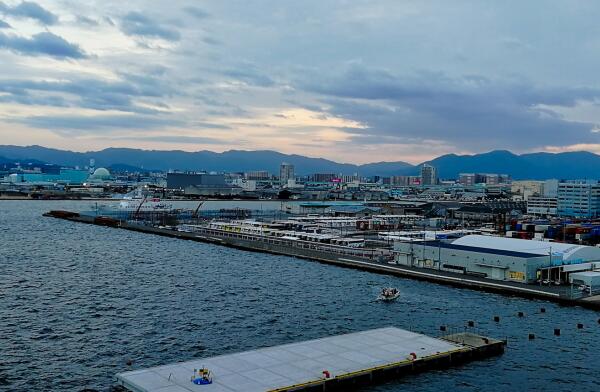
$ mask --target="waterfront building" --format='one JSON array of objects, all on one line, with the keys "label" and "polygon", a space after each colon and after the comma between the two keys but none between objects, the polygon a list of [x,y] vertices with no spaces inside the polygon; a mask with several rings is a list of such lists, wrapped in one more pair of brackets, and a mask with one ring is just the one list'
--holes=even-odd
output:
[{"label": "waterfront building", "polygon": [[43,172],[39,171],[35,172],[15,173],[11,174],[8,178],[8,182],[19,183],[54,183],[66,185],[80,185],[87,181],[89,175],[86,170],[80,170],[62,168],[55,172]]},{"label": "waterfront building", "polygon": [[545,276],[557,282],[566,283],[570,272],[589,270],[600,266],[600,248],[588,246],[479,235],[467,235],[451,242],[439,241],[396,241],[393,246],[398,264],[429,268],[498,280],[514,281],[524,283],[533,283],[540,279],[543,270]]},{"label": "waterfront building", "polygon": [[232,185],[242,188],[244,191],[253,192],[257,190],[257,181],[255,180],[249,180],[242,178],[236,178],[231,181]]},{"label": "waterfront building", "polygon": [[566,181],[558,183],[558,215],[566,217],[583,218],[595,218],[600,217],[600,184],[598,181],[586,180],[574,180],[572,181]]},{"label": "waterfront building", "polygon": [[279,177],[280,183],[283,187],[283,185],[287,185],[289,180],[295,180],[294,165],[285,162],[280,165],[280,172]]},{"label": "waterfront building", "polygon": [[421,168],[421,180],[422,178],[421,184],[425,186],[430,185],[436,185],[438,181],[437,168],[433,166],[427,164],[423,164]]}]

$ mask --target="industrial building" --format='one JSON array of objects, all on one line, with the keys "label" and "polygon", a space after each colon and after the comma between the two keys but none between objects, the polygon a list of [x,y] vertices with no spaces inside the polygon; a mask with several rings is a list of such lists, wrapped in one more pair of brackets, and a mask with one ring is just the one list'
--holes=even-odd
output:
[{"label": "industrial building", "polygon": [[42,172],[30,173],[14,173],[7,176],[7,182],[14,183],[55,183],[71,185],[80,185],[87,181],[89,177],[92,178],[86,170],[82,170],[65,168],[61,168],[53,173]]},{"label": "industrial building", "polygon": [[531,215],[549,217],[557,215],[558,207],[558,199],[555,197],[529,196],[527,203],[527,214]]},{"label": "industrial building", "polygon": [[225,179],[223,174],[212,174],[180,173],[167,173],[167,189],[184,189],[191,186],[206,187],[225,187]]},{"label": "industrial building", "polygon": [[533,283],[543,280],[558,283],[567,283],[570,272],[589,271],[600,267],[600,248],[587,246],[478,235],[468,235],[451,242],[439,241],[397,241],[394,245],[395,260],[399,264],[415,267],[436,269],[503,281],[514,281],[524,283]]}]

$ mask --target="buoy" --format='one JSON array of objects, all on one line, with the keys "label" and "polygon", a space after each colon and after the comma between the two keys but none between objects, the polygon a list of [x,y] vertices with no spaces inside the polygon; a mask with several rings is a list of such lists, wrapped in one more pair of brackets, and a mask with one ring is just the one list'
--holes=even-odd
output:
[{"label": "buoy", "polygon": [[535,338],[535,334],[531,333],[529,333],[528,338],[530,340],[536,339]]},{"label": "buoy", "polygon": [[578,323],[577,326],[578,329],[583,329],[583,327],[584,327],[582,323]]},{"label": "buoy", "polygon": [[128,359],[126,363],[128,367],[129,366],[132,366],[133,362],[133,361],[132,359]]},{"label": "buoy", "polygon": [[474,323],[475,325],[474,321],[468,321],[468,326],[470,327],[474,327]]},{"label": "buoy", "polygon": [[518,312],[518,317],[524,317],[524,313],[521,311]]},{"label": "buoy", "polygon": [[440,329],[440,331],[446,331],[446,327],[447,326],[443,325],[439,327]]},{"label": "buoy", "polygon": [[554,335],[559,336],[560,336],[561,332],[560,329],[556,328],[554,330]]},{"label": "buoy", "polygon": [[500,321],[500,317],[498,316],[494,316],[494,320],[495,322],[499,322]]},{"label": "buoy", "polygon": [[543,306],[540,310],[541,313],[545,313],[546,311],[546,310]]}]

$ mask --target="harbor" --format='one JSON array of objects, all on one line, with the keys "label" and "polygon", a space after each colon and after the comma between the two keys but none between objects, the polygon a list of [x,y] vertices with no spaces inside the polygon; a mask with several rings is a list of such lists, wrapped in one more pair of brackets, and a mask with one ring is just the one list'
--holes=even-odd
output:
[{"label": "harbor", "polygon": [[[132,392],[185,392],[203,390],[209,391],[250,392],[268,391],[275,392],[310,391],[342,391],[360,386],[366,386],[416,373],[458,365],[470,361],[499,355],[504,352],[505,342],[466,332],[451,334],[436,338],[393,327],[388,327],[354,333],[334,336],[231,354],[182,362],[116,374],[117,383]],[[205,369],[207,384],[200,386],[194,382],[198,369]]]},{"label": "harbor", "polygon": [[[6,201],[3,218],[11,226],[0,253],[7,262],[2,266],[6,284],[1,303],[7,317],[0,330],[6,338],[0,345],[6,355],[0,376],[1,390],[112,390],[116,374],[175,363],[392,326],[434,337],[466,331],[509,341],[504,355],[438,371],[429,371],[366,388],[384,392],[395,392],[414,388],[426,392],[448,389],[467,391],[479,385],[494,385],[496,390],[508,392],[516,388],[529,389],[556,385],[556,379],[585,392],[597,389],[595,364],[599,353],[598,313],[579,306],[567,307],[547,301],[500,295],[352,268],[263,252],[259,253],[211,243],[50,218],[39,218],[49,210],[82,211],[91,203],[83,201],[46,201],[36,202]],[[391,303],[376,300],[382,287],[398,287],[402,295]],[[39,244],[34,253],[22,245],[27,242]],[[207,204],[208,209],[229,208],[228,204]],[[574,362],[579,370],[572,374]],[[237,205],[252,208],[253,204]]]},{"label": "harbor", "polygon": [[[329,218],[321,216],[300,216],[295,219],[289,216],[285,220],[268,218],[263,221],[248,219],[235,219],[248,214],[238,211],[225,221],[220,220],[213,215],[208,218],[190,219],[194,212],[177,212],[185,217],[179,218],[161,213],[139,216],[132,220],[131,212],[126,220],[122,212],[115,216],[85,214],[69,211],[49,211],[46,216],[73,221],[195,241],[204,242],[247,250],[293,256],[339,266],[404,277],[460,287],[522,297],[547,300],[566,305],[582,306],[593,309],[600,309],[600,296],[582,292],[570,285],[536,284],[526,284],[516,279],[491,279],[482,273],[465,273],[466,268],[457,273],[456,267],[441,269],[443,263],[446,268],[448,263],[436,262],[435,257],[441,257],[442,243],[423,240],[405,242],[407,234],[423,235],[434,234],[434,239],[442,233],[447,236],[456,235],[466,238],[476,230],[436,232],[419,231],[402,232],[401,241],[388,239],[398,237],[395,231],[357,230],[353,228],[358,221],[372,225],[373,220],[382,221],[393,219],[398,227],[408,220],[416,220],[415,215],[401,215],[379,216],[370,219]],[[485,256],[491,254],[495,263],[497,255],[506,256],[507,252],[503,250],[491,250],[475,247],[475,251]],[[533,257],[533,261],[548,260],[539,254],[517,253],[507,255],[525,257],[520,262],[528,265],[528,257]],[[319,234],[314,231],[315,220],[327,226],[329,234]],[[581,264],[570,267],[573,272],[594,268],[595,264]],[[473,266],[493,267],[491,263],[472,261]],[[473,256],[468,253],[459,260],[467,260]],[[401,245],[410,246],[411,252],[406,251],[406,247],[398,249]],[[309,229],[289,229],[300,225]],[[501,272],[508,275],[502,266],[498,266]],[[534,241],[521,240],[534,245]],[[432,253],[429,257],[425,256],[427,252]]]}]

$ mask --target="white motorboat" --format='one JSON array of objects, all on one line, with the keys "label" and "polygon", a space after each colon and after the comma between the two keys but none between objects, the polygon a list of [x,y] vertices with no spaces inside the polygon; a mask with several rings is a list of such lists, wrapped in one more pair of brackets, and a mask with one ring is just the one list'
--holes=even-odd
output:
[{"label": "white motorboat", "polygon": [[378,300],[383,301],[387,301],[387,302],[396,300],[400,295],[400,291],[396,288],[387,287],[382,289],[378,297]]}]

